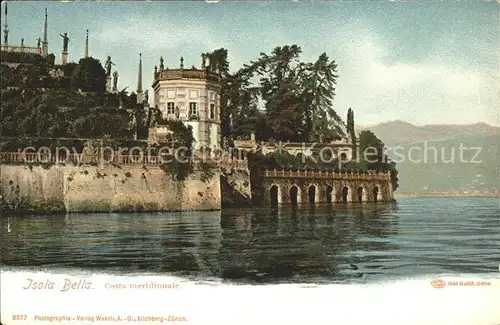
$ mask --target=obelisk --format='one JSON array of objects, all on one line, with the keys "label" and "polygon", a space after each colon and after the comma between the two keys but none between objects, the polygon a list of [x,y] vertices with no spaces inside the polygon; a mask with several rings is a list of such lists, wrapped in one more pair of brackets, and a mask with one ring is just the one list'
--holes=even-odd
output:
[{"label": "obelisk", "polygon": [[47,57],[48,53],[48,45],[47,28],[47,9],[45,9],[45,14],[44,31],[44,37],[42,45],[42,53],[43,57]]},{"label": "obelisk", "polygon": [[88,56],[88,34],[89,30],[87,28],[86,33],[85,45],[84,50],[84,58],[87,58]]},{"label": "obelisk", "polygon": [[5,13],[4,30],[4,45],[7,46],[8,46],[8,34],[9,32],[7,20],[7,1],[5,4]]},{"label": "obelisk", "polygon": [[138,70],[137,87],[137,91],[136,89],[137,95],[137,103],[139,104],[143,104],[143,99],[142,80],[142,53],[139,53],[139,66]]}]

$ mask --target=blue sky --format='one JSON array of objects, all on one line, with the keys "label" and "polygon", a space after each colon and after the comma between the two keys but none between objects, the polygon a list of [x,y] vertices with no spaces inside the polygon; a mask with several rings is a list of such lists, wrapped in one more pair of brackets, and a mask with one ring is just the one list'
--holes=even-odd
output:
[{"label": "blue sky", "polygon": [[[135,91],[139,52],[143,55],[143,85],[150,88],[154,64],[158,65],[160,56],[164,57],[166,66],[179,67],[181,55],[185,57],[185,66],[199,66],[201,62],[200,53],[223,47],[229,50],[231,69],[236,70],[245,62],[256,58],[260,52],[269,52],[278,45],[297,44],[303,48],[302,60],[313,61],[324,51],[338,63],[339,76],[334,107],[343,117],[350,106],[354,109],[357,124],[368,125],[398,119],[419,125],[426,124],[484,122],[500,126],[500,78],[499,74],[500,24],[500,4],[495,2],[383,2],[379,1],[309,2],[231,2],[210,3],[187,1],[167,2],[8,2],[9,44],[19,43],[23,37],[26,45],[36,44],[36,39],[43,36],[44,7],[48,9],[49,21],[49,51],[56,55],[56,62],[60,61],[62,40],[58,33],[69,32],[69,61],[77,61],[83,56],[85,32],[89,28],[90,55],[104,62],[107,55],[111,56],[119,75],[119,88],[127,87]],[[4,20],[4,3],[2,3],[2,25]]]}]

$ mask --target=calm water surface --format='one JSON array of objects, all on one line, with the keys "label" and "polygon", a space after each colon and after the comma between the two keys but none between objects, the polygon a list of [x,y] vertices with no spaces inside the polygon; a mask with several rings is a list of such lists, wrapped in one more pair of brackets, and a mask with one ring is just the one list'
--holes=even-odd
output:
[{"label": "calm water surface", "polygon": [[0,218],[2,242],[0,253],[2,267],[25,267],[94,269],[99,271],[124,273],[137,272],[166,274],[196,279],[216,279],[247,283],[281,283],[285,282],[324,283],[368,281],[392,278],[410,278],[432,274],[498,273],[500,260],[500,207],[498,199],[474,198],[403,198],[396,204],[322,205],[304,205],[297,208],[286,206],[275,209],[226,210],[215,212],[153,213],[127,214],[82,214],[31,216],[4,215]]}]

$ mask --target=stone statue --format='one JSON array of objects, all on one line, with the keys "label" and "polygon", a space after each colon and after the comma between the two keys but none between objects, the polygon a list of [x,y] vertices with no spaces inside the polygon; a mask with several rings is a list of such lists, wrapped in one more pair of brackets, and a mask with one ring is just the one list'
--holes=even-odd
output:
[{"label": "stone statue", "polygon": [[111,74],[111,69],[113,65],[116,65],[111,61],[111,57],[109,55],[107,58],[107,61],[105,62],[106,76],[110,76]]},{"label": "stone statue", "polygon": [[21,41],[21,47],[24,47],[24,38],[22,38]]},{"label": "stone statue", "polygon": [[63,39],[63,52],[67,52],[68,50],[69,37],[68,38],[67,33],[64,33],[64,35],[60,34],[60,35]]},{"label": "stone statue", "polygon": [[113,74],[113,91],[117,91],[117,87],[118,79],[119,75],[117,71],[115,70]]},{"label": "stone statue", "polygon": [[158,72],[158,68],[155,64],[154,71],[154,77],[155,79]]},{"label": "stone statue", "polygon": [[144,103],[147,103],[145,104],[149,103],[149,99],[148,90],[145,90],[144,95]]},{"label": "stone statue", "polygon": [[8,44],[8,33],[9,33],[8,29],[5,29],[4,32],[4,44],[8,45],[6,44]]},{"label": "stone statue", "polygon": [[160,70],[163,70],[164,68],[164,61],[163,57],[160,57]]},{"label": "stone statue", "polygon": [[37,48],[40,48],[41,44],[41,38],[38,38],[37,41]]},{"label": "stone statue", "polygon": [[180,63],[180,68],[183,69],[184,67],[184,59],[185,58],[181,57],[180,61],[181,65]]}]

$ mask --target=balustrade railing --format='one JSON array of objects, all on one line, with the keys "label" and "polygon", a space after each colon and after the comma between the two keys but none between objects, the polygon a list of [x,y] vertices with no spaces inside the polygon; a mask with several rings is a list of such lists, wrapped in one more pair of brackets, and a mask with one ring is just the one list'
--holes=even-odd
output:
[{"label": "balustrade railing", "polygon": [[[175,158],[171,157],[163,156],[135,155],[121,155],[105,156],[86,154],[71,154],[58,156],[46,153],[33,153],[11,152],[0,152],[0,164],[64,164],[72,164],[76,165],[85,164],[102,164],[133,165],[159,166],[163,164],[172,162]],[[195,166],[204,163],[211,164],[218,168],[244,170],[248,169],[248,161],[245,159],[219,158],[221,159],[211,158],[195,159],[191,161]],[[188,161],[183,161],[179,160],[180,163],[187,163]]]},{"label": "balustrade railing", "polygon": [[42,53],[42,49],[38,47],[22,46],[2,45],[0,45],[0,49],[1,51],[10,52],[29,53],[37,54],[41,55]]},{"label": "balustrade railing", "polygon": [[337,172],[325,171],[303,170],[261,170],[261,177],[286,178],[306,178],[339,179],[358,179],[362,180],[379,179],[390,179],[391,175],[390,171],[384,172],[371,171],[359,172],[354,171]]},{"label": "balustrade railing", "polygon": [[186,78],[189,79],[205,79],[209,80],[218,81],[219,79],[219,75],[208,71],[195,69],[165,69],[157,72],[156,78],[162,80],[174,80]]}]

